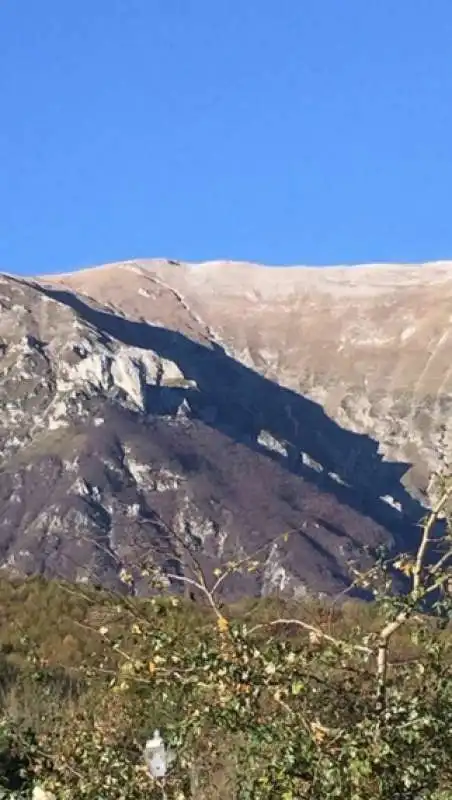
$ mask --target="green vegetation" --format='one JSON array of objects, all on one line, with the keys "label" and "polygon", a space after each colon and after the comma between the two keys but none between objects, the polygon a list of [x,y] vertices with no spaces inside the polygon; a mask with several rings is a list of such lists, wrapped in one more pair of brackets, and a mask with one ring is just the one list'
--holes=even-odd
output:
[{"label": "green vegetation", "polygon": [[[452,800],[452,601],[448,590],[451,572],[452,538],[448,528],[439,540],[434,528],[439,515],[447,514],[452,489],[444,485],[437,505],[421,529],[417,554],[400,556],[395,563],[382,558],[370,572],[355,581],[372,589],[376,600],[371,604],[349,601],[333,604],[277,599],[245,602],[225,609],[216,598],[222,583],[237,569],[256,569],[255,561],[227,565],[210,588],[199,571],[193,580],[206,602],[196,604],[175,596],[140,600],[39,579],[18,583],[0,582],[0,653],[2,696],[0,771],[9,797],[26,798],[36,783],[54,792],[55,797],[106,800],[157,798],[227,800],[328,800]],[[143,745],[156,727],[176,753],[176,761],[164,783],[149,778],[143,760]],[[404,598],[391,594],[392,570],[405,574],[411,585]]]}]

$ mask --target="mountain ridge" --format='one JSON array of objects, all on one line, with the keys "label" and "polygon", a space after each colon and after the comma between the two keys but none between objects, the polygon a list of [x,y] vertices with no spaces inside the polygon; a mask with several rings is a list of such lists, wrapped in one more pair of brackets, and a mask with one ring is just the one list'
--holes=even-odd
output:
[{"label": "mountain ridge", "polygon": [[[158,284],[164,278],[189,308],[240,361],[319,402],[332,417],[347,428],[370,433],[378,440],[387,458],[409,461],[414,465],[408,478],[409,488],[425,501],[429,477],[448,456],[452,443],[452,430],[448,422],[452,384],[452,373],[448,349],[452,303],[452,262],[442,261],[413,266],[303,267],[276,268],[245,265],[241,262],[204,262],[192,268],[157,260],[126,262],[128,288],[125,292],[121,262],[54,280],[95,297],[97,290],[135,319],[160,312]],[[167,306],[162,322],[176,329],[193,333],[181,315]]]},{"label": "mountain ridge", "polygon": [[[231,592],[258,594],[279,591],[338,592],[347,586],[349,558],[365,559],[364,549],[381,545],[410,548],[416,523],[425,510],[426,488],[421,479],[428,466],[404,453],[400,436],[394,459],[387,438],[375,436],[375,417],[356,414],[368,400],[365,383],[348,387],[356,406],[349,407],[346,426],[341,419],[342,399],[333,416],[329,411],[340,384],[336,375],[349,361],[359,374],[362,343],[342,337],[343,351],[337,347],[337,333],[344,333],[345,315],[362,337],[366,323],[361,307],[343,304],[355,289],[342,281],[331,294],[329,274],[306,285],[306,270],[300,267],[298,291],[286,285],[279,270],[273,271],[269,287],[258,280],[251,293],[247,268],[217,264],[214,270],[195,271],[164,261],[132,262],[73,273],[26,279],[3,275],[0,288],[2,353],[0,364],[0,397],[4,414],[0,484],[0,558],[4,569],[51,574],[121,586],[120,572],[150,550],[163,576],[189,568],[190,553],[203,560],[208,573],[224,558],[267,547],[262,570],[254,577],[234,579]],[[407,298],[393,299],[397,291],[389,280],[391,270],[378,270],[383,302],[379,304],[382,337],[367,347],[366,364],[378,367],[387,355],[380,339],[393,339],[404,322],[396,314]],[[436,289],[443,315],[451,306],[452,270],[445,264],[428,268],[429,278],[414,283],[421,291]],[[441,407],[443,450],[447,444],[448,375],[442,375],[434,402]],[[418,379],[405,382],[413,404],[424,399]],[[380,383],[380,402],[398,405],[394,393]],[[368,312],[372,287],[359,285],[356,289]],[[414,415],[401,417],[403,427],[419,438]],[[296,532],[286,546],[272,544],[287,527]],[[418,357],[422,342],[417,334],[413,356]],[[419,290],[408,298],[408,307],[419,300]],[[146,591],[136,576],[136,592]],[[407,359],[400,347],[392,354]]]}]

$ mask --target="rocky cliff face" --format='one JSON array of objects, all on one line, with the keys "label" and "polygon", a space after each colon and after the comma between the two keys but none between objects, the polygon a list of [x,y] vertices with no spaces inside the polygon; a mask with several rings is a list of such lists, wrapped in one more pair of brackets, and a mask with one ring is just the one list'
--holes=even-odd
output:
[{"label": "rocky cliff face", "polygon": [[[184,265],[150,260],[31,280],[2,276],[0,287],[0,450],[0,557],[2,569],[21,574],[39,572],[120,587],[122,573],[149,558],[164,581],[176,590],[182,573],[191,571],[195,559],[208,574],[220,563],[259,550],[263,566],[253,575],[237,577],[228,585],[231,593],[336,592],[347,586],[349,558],[361,558],[363,549],[385,542],[401,548],[411,545],[430,471],[447,458],[450,441],[449,407],[451,385],[448,340],[452,302],[452,269],[447,266],[349,269],[279,269],[233,264]],[[135,592],[148,591],[135,570]],[[294,531],[287,542],[277,536],[288,530]]]}]

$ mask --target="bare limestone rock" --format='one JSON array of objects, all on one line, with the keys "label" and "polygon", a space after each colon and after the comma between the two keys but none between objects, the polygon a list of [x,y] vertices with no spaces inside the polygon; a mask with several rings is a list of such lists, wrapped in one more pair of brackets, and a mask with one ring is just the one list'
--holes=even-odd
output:
[{"label": "bare limestone rock", "polygon": [[[447,263],[417,267],[386,267],[271,270],[260,266],[229,263],[190,265],[151,261],[128,263],[33,280],[0,277],[0,568],[7,574],[61,575],[76,581],[89,581],[140,594],[151,591],[135,566],[147,559],[175,591],[182,591],[181,574],[191,572],[193,555],[209,575],[222,562],[262,552],[262,567],[253,574],[236,575],[224,588],[232,595],[278,593],[335,593],[347,586],[349,559],[364,560],[363,548],[382,544],[409,549],[424,509],[427,475],[446,460],[452,437],[449,413],[452,389],[449,336],[452,293],[452,269]],[[133,573],[132,587],[123,583],[124,571]]]}]

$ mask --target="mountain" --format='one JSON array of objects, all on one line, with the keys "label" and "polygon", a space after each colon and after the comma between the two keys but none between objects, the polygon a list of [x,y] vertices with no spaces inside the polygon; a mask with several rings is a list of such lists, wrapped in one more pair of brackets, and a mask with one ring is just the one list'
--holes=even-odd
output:
[{"label": "mountain", "polygon": [[[349,559],[365,560],[363,549],[385,544],[405,550],[414,544],[417,520],[423,515],[429,473],[447,460],[450,438],[451,377],[449,339],[452,299],[452,264],[347,268],[273,268],[226,262],[190,264],[153,260],[124,262],[67,274],[28,279],[2,275],[0,290],[0,448],[0,565],[9,574],[41,574],[123,588],[123,570],[133,572],[135,593],[147,593],[148,584],[134,567],[149,559],[165,581],[180,591],[182,574],[190,575],[198,563],[208,576],[219,563],[258,552],[263,565],[254,573],[234,576],[225,586],[225,596],[279,592],[339,593],[349,584]],[[280,535],[292,531],[287,542]]]}]

